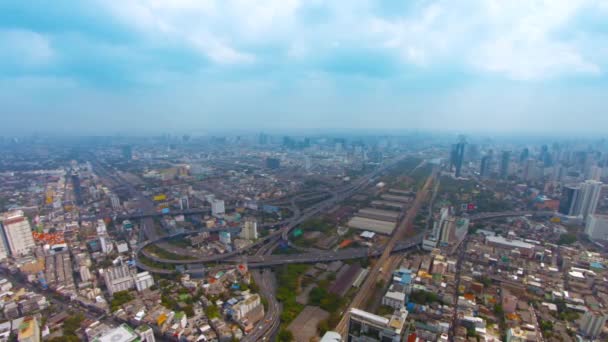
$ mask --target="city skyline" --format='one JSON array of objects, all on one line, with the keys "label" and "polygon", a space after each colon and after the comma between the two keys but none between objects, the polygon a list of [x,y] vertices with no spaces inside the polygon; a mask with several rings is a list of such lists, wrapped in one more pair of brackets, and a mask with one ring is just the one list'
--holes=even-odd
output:
[{"label": "city skyline", "polygon": [[608,116],[604,115],[606,78],[605,22],[608,12],[606,1],[469,1],[457,4],[444,1],[418,1],[407,5],[388,1],[351,1],[347,5],[321,1],[273,1],[263,4],[245,1],[131,1],[89,3],[58,1],[50,8],[43,3],[11,1],[0,3],[0,82],[6,90],[0,95],[4,120],[0,134],[28,133],[95,134],[180,132],[316,130],[409,130],[463,132],[580,134],[603,133],[608,127]]}]

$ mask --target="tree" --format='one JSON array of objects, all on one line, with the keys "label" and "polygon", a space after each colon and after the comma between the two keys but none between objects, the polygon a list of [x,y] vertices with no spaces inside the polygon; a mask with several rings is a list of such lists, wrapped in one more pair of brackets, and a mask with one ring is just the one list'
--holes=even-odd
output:
[{"label": "tree", "polygon": [[294,340],[294,338],[292,332],[286,329],[281,329],[278,335],[278,341],[283,342],[290,342]]}]

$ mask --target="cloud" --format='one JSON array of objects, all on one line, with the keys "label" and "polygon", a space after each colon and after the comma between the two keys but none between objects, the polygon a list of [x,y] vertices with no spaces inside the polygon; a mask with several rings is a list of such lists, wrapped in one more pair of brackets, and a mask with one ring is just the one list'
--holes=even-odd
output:
[{"label": "cloud", "polygon": [[20,29],[10,29],[8,30],[0,30],[0,61],[9,65],[27,68],[37,68],[49,64],[55,56],[55,52],[48,38],[43,35],[38,33]]}]

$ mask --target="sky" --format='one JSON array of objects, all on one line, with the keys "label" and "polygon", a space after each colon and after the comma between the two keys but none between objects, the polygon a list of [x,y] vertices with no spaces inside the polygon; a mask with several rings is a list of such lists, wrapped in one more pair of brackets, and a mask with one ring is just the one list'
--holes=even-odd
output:
[{"label": "sky", "polygon": [[608,0],[419,0],[405,1],[337,0],[89,0],[78,1],[4,0],[0,4],[0,134],[29,134],[33,133],[90,134],[206,133],[215,131],[348,130],[432,130],[458,132],[543,133],[606,133],[608,127]]}]

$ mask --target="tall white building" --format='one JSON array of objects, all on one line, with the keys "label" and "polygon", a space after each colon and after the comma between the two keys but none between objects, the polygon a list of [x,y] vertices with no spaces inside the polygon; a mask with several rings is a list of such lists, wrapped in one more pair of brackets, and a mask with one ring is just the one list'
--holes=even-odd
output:
[{"label": "tall white building", "polygon": [[112,194],[110,197],[110,199],[111,205],[114,210],[116,210],[120,209],[120,202],[119,198],[116,194]]},{"label": "tall white building", "polygon": [[584,336],[594,339],[598,337],[602,331],[608,318],[608,314],[604,312],[592,310],[589,310],[582,316],[580,328]]},{"label": "tall white building", "polygon": [[240,236],[242,239],[253,240],[258,239],[257,222],[255,219],[246,219],[244,223]]},{"label": "tall white building", "polygon": [[597,207],[603,183],[598,181],[592,180],[588,180],[583,183],[581,183],[579,195],[575,207],[575,212],[576,216],[582,217],[584,221],[586,220],[588,215],[594,214]]},{"label": "tall white building", "polygon": [[134,276],[135,280],[135,286],[137,290],[138,291],[142,291],[154,285],[154,280],[152,276],[149,272],[140,272]]},{"label": "tall white building", "polygon": [[214,198],[211,202],[211,208],[213,217],[214,216],[220,216],[225,214],[225,205],[223,200],[215,199]]},{"label": "tall white building", "polygon": [[261,304],[260,296],[258,294],[250,295],[243,300],[234,305],[233,305],[232,309],[234,313],[234,318],[238,320],[245,318],[246,315],[253,310],[259,307]]},{"label": "tall white building", "polygon": [[608,215],[592,214],[588,216],[585,227],[585,234],[592,240],[608,240]]},{"label": "tall white building", "polygon": [[33,237],[29,221],[27,219],[24,215],[23,211],[19,210],[16,211],[8,212],[3,215],[1,219],[4,236],[6,239],[6,245],[4,239],[0,244],[0,254],[6,254],[7,246],[13,256],[17,256],[26,254],[35,247],[35,243]]},{"label": "tall white building", "polygon": [[134,279],[133,274],[127,264],[107,268],[104,271],[103,276],[108,292],[112,295],[116,292],[128,290],[134,287]]}]

